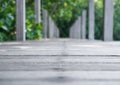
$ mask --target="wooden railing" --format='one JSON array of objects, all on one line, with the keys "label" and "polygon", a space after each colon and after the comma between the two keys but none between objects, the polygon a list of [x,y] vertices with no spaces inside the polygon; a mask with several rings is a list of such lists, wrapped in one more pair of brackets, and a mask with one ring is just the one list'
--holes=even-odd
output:
[{"label": "wooden railing", "polygon": [[[26,10],[25,4],[25,0],[16,0],[16,39],[19,41],[25,41],[25,26],[26,28],[25,23],[25,8]],[[113,1],[115,0],[104,0],[104,6],[105,4],[104,9],[104,31],[103,35],[104,33],[104,38],[102,38],[106,41],[112,41],[113,39],[113,7],[114,9],[113,5]],[[95,32],[94,32],[95,15],[94,4],[94,0],[88,0],[89,4],[89,9],[88,14],[89,12],[88,16],[89,16],[88,20],[89,24],[88,23],[89,32],[88,37],[90,40],[94,40]],[[54,33],[55,35],[55,32],[58,32],[59,33],[57,28],[57,31],[55,31],[55,29],[54,28],[53,32],[47,32],[50,30],[48,30],[49,28],[52,29],[51,27],[52,23],[52,20],[49,21],[49,24],[47,20],[50,20],[46,17],[48,17],[47,13],[48,12],[44,10],[42,11],[43,15],[43,38],[51,38],[48,36],[52,36],[52,34],[50,35],[47,33]],[[37,23],[41,22],[41,15],[40,17],[41,13],[40,11],[41,7],[41,0],[34,0],[35,2],[34,1],[35,5],[35,22]],[[86,32],[85,28],[86,30],[86,11],[83,11],[82,16],[82,22],[81,20],[82,25],[81,26],[83,27],[79,28],[79,29],[83,30],[80,32],[82,36],[82,39],[85,39]],[[51,29],[50,31],[52,31]],[[57,33],[56,35],[58,35]]]}]

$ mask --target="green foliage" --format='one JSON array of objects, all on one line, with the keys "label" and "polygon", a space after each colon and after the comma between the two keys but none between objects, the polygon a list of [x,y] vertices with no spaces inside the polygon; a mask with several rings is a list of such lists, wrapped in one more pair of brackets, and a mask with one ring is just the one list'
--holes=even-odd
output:
[{"label": "green foliage", "polygon": [[[0,41],[6,41],[15,40],[16,26],[15,21],[16,23],[15,18],[15,0],[0,0]],[[41,31],[42,27],[41,23],[37,24],[35,24],[34,17],[34,0],[26,0],[26,6],[27,4],[26,9],[26,36],[27,34],[26,38],[29,39],[39,39],[41,36]]]},{"label": "green foliage", "polygon": [[120,11],[120,1],[119,0],[115,0],[114,7],[114,39],[116,40],[120,40],[120,23],[119,25],[120,21],[120,17],[119,19],[120,13],[119,9]]},{"label": "green foliage", "polygon": [[27,24],[26,31],[27,31],[26,34],[27,39],[32,39],[30,40],[34,39],[38,39],[41,38],[42,34],[41,36],[42,24],[41,23],[39,24],[34,23],[30,24],[32,23],[28,20],[26,20],[26,26]]},{"label": "green foliage", "polygon": [[[36,25],[34,18],[35,20],[34,11],[34,0],[28,0],[26,1],[27,7],[26,11],[27,9],[26,14],[27,15],[26,18],[27,18],[26,21],[26,38],[31,40],[34,39],[40,39],[42,35],[41,36],[42,24],[41,23],[37,23]],[[32,4],[31,5],[31,3],[32,3]]]},{"label": "green foliage", "polygon": [[15,15],[14,2],[15,4],[14,0],[9,0],[3,1],[5,0],[0,0],[0,41],[13,40],[15,39],[14,34],[15,36],[15,24],[14,26],[15,20]]},{"label": "green foliage", "polygon": [[95,39],[103,39],[103,15],[104,17],[103,12],[104,14],[103,9],[104,9],[103,6],[103,0],[96,0],[95,3]]},{"label": "green foliage", "polygon": [[48,10],[50,17],[51,15],[54,20],[56,24],[59,28],[60,29],[61,37],[68,37],[69,35],[69,29],[74,22],[77,18],[80,14],[81,16],[81,12],[83,8],[86,8],[88,3],[87,4],[88,0],[43,0],[43,8],[47,9]]}]

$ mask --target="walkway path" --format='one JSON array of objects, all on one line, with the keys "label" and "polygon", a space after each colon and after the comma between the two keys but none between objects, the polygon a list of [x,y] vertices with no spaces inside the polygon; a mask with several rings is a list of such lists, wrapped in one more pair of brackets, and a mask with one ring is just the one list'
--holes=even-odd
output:
[{"label": "walkway path", "polygon": [[0,43],[0,85],[120,85],[120,42],[107,42],[97,41],[77,40],[64,39],[60,39],[58,40],[44,40],[36,41],[16,42],[12,42]]}]

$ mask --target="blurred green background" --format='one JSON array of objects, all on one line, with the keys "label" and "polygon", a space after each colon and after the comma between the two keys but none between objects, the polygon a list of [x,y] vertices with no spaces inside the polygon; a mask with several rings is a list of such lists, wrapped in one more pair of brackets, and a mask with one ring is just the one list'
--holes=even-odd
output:
[{"label": "blurred green background", "polygon": [[[69,37],[69,30],[73,23],[74,23],[78,16],[81,16],[81,13],[83,9],[89,10],[88,9],[88,0],[42,0],[42,9],[40,10],[44,9],[48,10],[49,16],[51,16],[54,21],[59,28],[60,32],[60,37],[63,38]],[[15,40],[15,36],[16,32],[15,31],[16,26],[15,21],[15,0],[0,0],[0,41],[10,41]],[[34,0],[26,0],[26,38],[30,40],[35,39],[40,39],[42,35],[41,33],[42,29],[42,22],[38,24],[35,23],[34,18]],[[103,0],[95,0],[95,38],[101,40],[103,36],[103,16],[104,12],[103,11],[103,7],[104,5]],[[120,13],[120,0],[114,0],[114,40],[120,40],[120,17],[119,19]],[[86,36],[88,35],[88,32],[87,31]],[[87,30],[88,28],[88,23],[87,25]]]}]

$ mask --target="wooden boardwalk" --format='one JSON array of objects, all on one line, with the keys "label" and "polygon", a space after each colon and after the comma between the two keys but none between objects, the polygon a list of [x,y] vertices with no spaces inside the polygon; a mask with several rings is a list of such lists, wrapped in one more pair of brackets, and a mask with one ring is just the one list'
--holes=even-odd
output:
[{"label": "wooden boardwalk", "polygon": [[81,40],[61,39],[55,40],[42,40],[36,41],[16,42],[10,42],[0,43],[0,85],[120,85],[120,42],[111,42],[93,41]]}]

